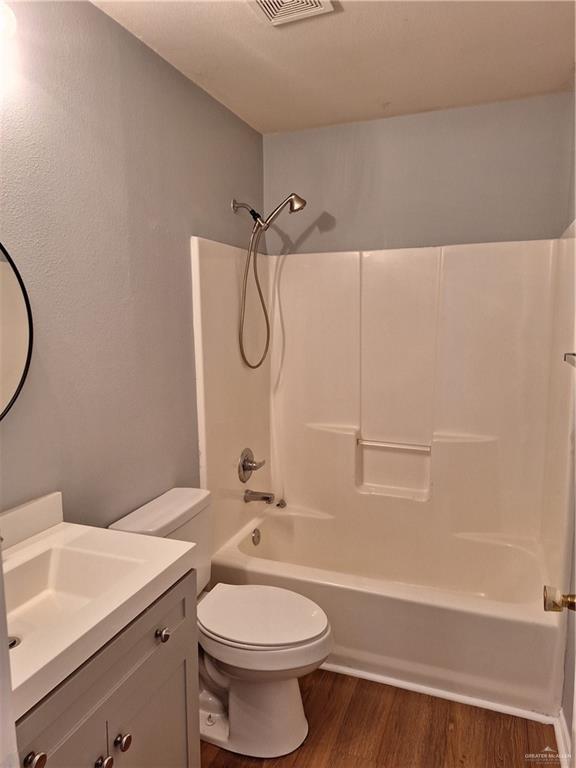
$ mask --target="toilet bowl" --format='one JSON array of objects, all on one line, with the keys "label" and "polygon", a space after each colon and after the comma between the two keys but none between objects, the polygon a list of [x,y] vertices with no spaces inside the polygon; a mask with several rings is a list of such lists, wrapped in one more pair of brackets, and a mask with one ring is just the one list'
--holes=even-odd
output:
[{"label": "toilet bowl", "polygon": [[201,660],[200,731],[204,740],[229,750],[257,757],[276,757],[294,751],[306,738],[308,729],[297,678],[316,669],[328,656],[332,643],[331,630],[326,615],[314,602],[291,591],[270,586],[217,584],[200,602],[198,608],[199,643],[203,653]]},{"label": "toilet bowl", "polygon": [[210,591],[204,592],[210,577],[211,537],[209,491],[176,487],[111,525],[114,529],[178,539],[195,543],[197,583],[200,686],[200,734],[202,739],[230,751],[259,758],[277,757],[294,751],[306,738],[308,725],[303,708],[298,678],[316,669],[328,656],[332,647],[332,634],[328,618],[322,609],[311,600],[290,590],[270,586],[216,584]]}]

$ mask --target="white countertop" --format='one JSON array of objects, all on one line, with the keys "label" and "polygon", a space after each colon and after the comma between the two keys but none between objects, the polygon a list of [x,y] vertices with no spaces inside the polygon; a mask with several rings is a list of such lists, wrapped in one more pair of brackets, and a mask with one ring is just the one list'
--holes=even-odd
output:
[{"label": "white countertop", "polygon": [[194,544],[93,527],[60,522],[4,550],[3,561],[9,635],[19,636],[22,642],[10,651],[14,717],[18,719],[96,652],[183,576],[194,567]]}]

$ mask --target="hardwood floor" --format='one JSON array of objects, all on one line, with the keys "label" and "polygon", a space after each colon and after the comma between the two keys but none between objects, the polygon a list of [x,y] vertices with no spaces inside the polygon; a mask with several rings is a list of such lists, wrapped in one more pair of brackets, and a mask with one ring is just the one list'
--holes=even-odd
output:
[{"label": "hardwood floor", "polygon": [[[372,682],[319,670],[301,680],[304,705],[310,726],[310,732],[304,744],[293,753],[284,757],[267,760],[238,756],[208,744],[202,743],[202,768],[526,768],[538,764],[525,759],[526,754],[539,753],[547,746],[557,750],[553,726],[542,724]],[[546,760],[546,765],[558,766],[557,760]]]}]

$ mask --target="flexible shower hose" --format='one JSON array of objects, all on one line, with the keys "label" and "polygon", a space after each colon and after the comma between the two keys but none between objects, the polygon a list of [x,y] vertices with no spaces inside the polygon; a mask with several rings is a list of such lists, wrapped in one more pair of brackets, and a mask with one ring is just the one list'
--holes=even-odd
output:
[{"label": "flexible shower hose", "polygon": [[[257,221],[253,228],[250,239],[249,246],[247,253],[243,278],[239,326],[239,343],[240,353],[243,361],[250,369],[256,369],[260,367],[266,358],[268,352],[270,341],[270,325],[268,313],[258,274],[258,248],[263,228]],[[246,298],[247,286],[250,262],[253,257],[253,269],[255,282],[266,325],[266,340],[264,350],[259,360],[255,363],[251,363],[247,358],[244,343],[244,329],[246,305]]]}]

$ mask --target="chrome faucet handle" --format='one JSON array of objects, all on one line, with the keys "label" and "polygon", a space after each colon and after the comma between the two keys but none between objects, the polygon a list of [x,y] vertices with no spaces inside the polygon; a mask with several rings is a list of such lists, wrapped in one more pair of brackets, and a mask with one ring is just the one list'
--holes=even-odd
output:
[{"label": "chrome faucet handle", "polygon": [[245,448],[241,454],[238,465],[238,475],[241,482],[246,483],[251,476],[252,472],[259,469],[265,465],[265,460],[259,461],[255,460],[253,452],[250,448]]},{"label": "chrome faucet handle", "polygon": [[265,460],[259,461],[251,461],[249,460],[244,462],[244,468],[250,471],[255,471],[259,469],[264,466],[266,462]]}]

